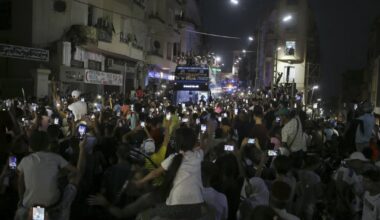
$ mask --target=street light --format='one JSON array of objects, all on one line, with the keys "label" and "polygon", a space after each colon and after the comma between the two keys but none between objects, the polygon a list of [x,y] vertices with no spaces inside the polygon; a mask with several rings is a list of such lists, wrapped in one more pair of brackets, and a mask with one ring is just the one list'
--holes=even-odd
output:
[{"label": "street light", "polygon": [[221,61],[221,57],[219,56],[218,56],[215,58],[216,62],[220,62]]},{"label": "street light", "polygon": [[282,20],[283,22],[287,22],[291,20],[292,20],[293,16],[292,18],[292,15],[289,15],[285,16]]},{"label": "street light", "polygon": [[253,41],[255,39],[251,36],[249,36],[248,39],[249,41]]},{"label": "street light", "polygon": [[244,49],[241,51],[244,53],[246,53],[246,50]]},{"label": "street light", "polygon": [[319,87],[320,86],[316,85],[311,88],[314,90],[319,89]]},{"label": "street light", "polygon": [[239,3],[239,1],[237,0],[230,0],[230,4],[231,3],[234,5],[238,5]]}]

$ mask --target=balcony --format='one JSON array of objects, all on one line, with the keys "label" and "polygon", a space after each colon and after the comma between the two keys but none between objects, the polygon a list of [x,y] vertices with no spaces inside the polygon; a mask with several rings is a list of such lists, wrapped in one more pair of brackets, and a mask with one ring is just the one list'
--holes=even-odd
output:
[{"label": "balcony", "polygon": [[155,50],[153,51],[148,51],[147,54],[149,56],[156,56],[162,58],[164,57],[162,53],[162,52]]},{"label": "balcony", "polygon": [[163,24],[165,24],[165,20],[158,14],[158,12],[154,13],[151,13],[148,17],[150,18],[148,19],[157,20]]},{"label": "balcony", "polygon": [[184,16],[176,15],[175,17],[176,21],[180,23],[181,24],[185,23],[190,24],[194,26],[196,29],[198,26],[198,24],[191,18],[186,17]]},{"label": "balcony", "polygon": [[93,45],[93,46],[98,44],[98,40],[97,29],[94,27],[87,26],[83,25],[72,25],[68,31],[65,34],[64,38],[72,43],[72,46],[87,45]]},{"label": "balcony", "polygon": [[112,42],[112,32],[109,32],[105,30],[101,29],[97,29],[97,37],[99,41],[102,41],[110,43]]}]

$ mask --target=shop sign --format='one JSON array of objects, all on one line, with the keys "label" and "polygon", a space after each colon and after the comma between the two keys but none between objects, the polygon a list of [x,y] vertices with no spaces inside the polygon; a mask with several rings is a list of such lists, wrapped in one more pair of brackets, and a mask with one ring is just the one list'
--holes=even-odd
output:
[{"label": "shop sign", "polygon": [[60,80],[63,82],[83,82],[84,80],[84,69],[73,68],[69,67],[61,67],[60,76]]},{"label": "shop sign", "polygon": [[123,84],[123,77],[121,74],[117,74],[99,71],[86,69],[85,72],[85,76],[84,81],[85,83],[94,84],[109,85],[118,86],[122,86]]},{"label": "shop sign", "polygon": [[49,60],[49,51],[44,49],[37,48],[33,48],[20,46],[4,44],[0,44],[0,57],[7,57],[21,59],[28,60],[41,61],[48,62]]}]

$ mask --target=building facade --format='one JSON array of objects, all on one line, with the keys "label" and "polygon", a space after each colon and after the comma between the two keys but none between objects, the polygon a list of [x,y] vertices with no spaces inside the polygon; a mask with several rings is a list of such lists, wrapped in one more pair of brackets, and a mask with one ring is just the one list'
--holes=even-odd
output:
[{"label": "building facade", "polygon": [[369,88],[369,91],[366,91],[369,95],[371,102],[375,107],[377,112],[380,112],[380,90],[378,89],[380,85],[380,17],[378,17],[373,23],[370,33],[369,41],[368,62],[368,73],[366,78],[368,79],[366,88]]},{"label": "building facade", "polygon": [[[311,11],[308,5],[307,1],[297,0],[279,0],[272,12],[268,13],[256,32],[255,42],[252,46],[252,50],[257,51],[256,60],[252,61],[256,67],[254,72],[254,84],[256,88],[271,87],[275,87],[281,85],[287,85],[295,83],[297,91],[309,94],[311,88],[319,82],[319,43],[317,27]],[[308,96],[305,94],[305,103]]]},{"label": "building facade", "polygon": [[[21,0],[0,0],[0,4],[9,5],[8,26],[5,21],[0,30],[0,44],[23,46],[48,50],[49,57],[47,61],[22,60],[9,56],[1,56],[0,50],[0,87],[5,95],[17,95],[22,86],[29,93],[41,96],[46,95],[46,88],[42,89],[46,83],[40,84],[53,78],[60,81],[61,91],[68,92],[74,89],[79,89],[88,93],[117,92],[124,92],[147,84],[150,78],[157,78],[161,80],[170,80],[175,69],[177,57],[184,53],[198,52],[200,44],[200,36],[188,31],[197,29],[201,25],[197,1],[165,0],[49,0],[33,0],[25,2]],[[9,82],[19,86],[11,88],[7,86]]]}]

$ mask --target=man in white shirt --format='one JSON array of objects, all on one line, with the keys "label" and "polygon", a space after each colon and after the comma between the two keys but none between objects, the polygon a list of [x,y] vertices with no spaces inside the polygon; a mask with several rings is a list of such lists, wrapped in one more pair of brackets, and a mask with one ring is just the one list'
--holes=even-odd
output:
[{"label": "man in white shirt", "polygon": [[218,178],[217,177],[218,172],[216,167],[214,163],[208,162],[203,162],[202,165],[202,179],[204,188],[203,191],[203,197],[205,201],[205,202],[208,206],[213,208],[215,213],[215,220],[226,220],[228,217],[228,205],[226,196],[224,194],[217,191],[213,188],[211,187],[211,183],[215,181],[213,180]]},{"label": "man in white shirt", "polygon": [[380,219],[380,172],[378,169],[370,170],[363,173],[363,179],[364,187],[366,191],[364,194],[363,201],[363,209],[362,220],[376,220]]},{"label": "man in white shirt", "polygon": [[87,113],[87,104],[79,99],[81,94],[80,91],[76,90],[75,89],[72,93],[73,103],[67,107],[72,112],[74,116],[74,120],[77,121],[81,120],[83,116],[85,116]]},{"label": "man in white shirt", "polygon": [[282,143],[287,146],[287,147],[292,153],[296,152],[305,151],[306,149],[306,139],[303,132],[302,124],[298,116],[292,116],[289,110],[287,109],[283,109],[279,111],[278,110],[277,115],[282,118],[281,119],[281,123],[285,124],[284,125],[281,131]]}]

